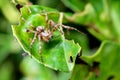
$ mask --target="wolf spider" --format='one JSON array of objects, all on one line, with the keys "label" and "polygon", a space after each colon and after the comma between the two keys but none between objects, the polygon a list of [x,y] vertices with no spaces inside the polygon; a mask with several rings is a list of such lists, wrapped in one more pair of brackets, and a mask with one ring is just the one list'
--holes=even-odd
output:
[{"label": "wolf spider", "polygon": [[[45,16],[46,22],[46,27],[42,26],[38,26],[38,27],[32,30],[28,29],[25,31],[29,33],[34,33],[34,36],[31,43],[30,44],[30,51],[32,49],[32,45],[33,45],[37,38],[38,36],[39,41],[49,42],[49,41],[52,37],[54,32],[57,30],[61,32],[61,34],[65,34],[64,33],[60,28],[61,27],[68,29],[75,30],[79,32],[81,31],[79,31],[75,28],[63,25],[56,24],[54,21],[48,19],[48,16],[46,12]],[[32,26],[34,27],[33,24]]]}]

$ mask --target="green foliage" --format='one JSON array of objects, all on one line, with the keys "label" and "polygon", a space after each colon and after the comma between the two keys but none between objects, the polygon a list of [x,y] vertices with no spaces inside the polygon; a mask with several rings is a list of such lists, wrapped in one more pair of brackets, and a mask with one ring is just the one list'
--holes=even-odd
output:
[{"label": "green foliage", "polygon": [[3,64],[0,69],[0,80],[8,80],[12,79],[12,75],[13,69],[12,63],[8,62],[7,62]]},{"label": "green foliage", "polygon": [[120,56],[119,52],[120,54],[119,48],[120,50],[120,45],[117,44],[109,41],[104,41],[101,45],[97,52],[96,51],[95,55],[89,56],[83,56],[80,58],[86,62],[88,63],[86,64],[84,64],[76,65],[72,74],[73,74],[71,80],[108,80],[111,76],[114,80],[118,80],[120,79],[119,75],[120,73],[119,71],[120,67],[120,63],[118,61],[120,57]]},{"label": "green foliage", "polygon": [[[7,18],[10,23],[15,24],[17,21],[18,23],[18,20],[19,14],[17,10],[14,6],[14,5],[11,4],[9,0],[3,0],[5,1],[0,1],[0,9],[4,15],[5,17],[6,18]],[[14,18],[11,18],[11,16],[14,16]],[[8,13],[9,11],[9,15]]]},{"label": "green foliage", "polygon": [[[13,31],[14,34],[17,39],[26,52],[30,54],[31,56],[36,58],[40,63],[44,64],[44,65],[57,70],[64,71],[70,71],[72,70],[74,65],[75,59],[77,55],[80,51],[80,47],[79,45],[74,43],[74,41],[70,41],[65,39],[63,34],[59,31],[57,30],[53,33],[53,37],[49,40],[49,42],[40,41],[37,39],[33,45],[31,50],[30,45],[33,39],[35,33],[30,33],[26,32],[27,29],[31,29],[31,27],[30,25],[34,25],[32,27],[35,27],[42,26],[46,27],[45,15],[43,14],[47,13],[48,14],[48,18],[59,24],[59,18],[61,15],[59,16],[59,13],[55,10],[48,8],[40,6],[26,6],[21,9],[21,15],[20,22],[18,26],[14,26],[12,27]],[[72,57],[72,63],[70,60]],[[21,20],[24,18],[26,20]],[[40,48],[41,46],[41,50],[40,52]],[[43,11],[44,9],[45,13]],[[53,26],[52,26],[53,28],[55,27]],[[60,23],[62,23],[61,21]],[[42,45],[39,45],[40,44]]]},{"label": "green foliage", "polygon": [[40,65],[40,64],[29,57],[25,57],[27,58],[24,58],[20,65],[20,68],[22,72],[22,73],[26,76],[21,79],[23,80],[30,79],[37,80],[35,79],[40,80],[47,80],[51,79],[54,80],[58,80],[56,78],[56,74],[54,73],[55,72],[47,68],[42,65]]},{"label": "green foliage", "polygon": [[[120,55],[120,27],[119,29],[120,21],[120,0],[51,0],[53,1],[47,0],[1,0],[0,3],[0,60],[0,80],[32,80],[30,79],[39,80],[119,80],[120,71],[120,66],[119,61]],[[49,40],[49,42],[45,42],[44,40],[40,40],[37,38],[30,49],[30,45],[34,36],[34,33],[29,33],[25,31],[28,29],[33,30],[33,29],[43,25],[46,30],[46,22],[45,17],[46,12],[50,21],[51,20],[57,24],[60,25],[60,29],[55,31],[52,36]],[[62,28],[62,24],[77,28],[79,30],[84,32],[82,34],[74,30],[68,30]],[[17,3],[22,4],[24,7],[20,9],[20,13],[15,7]],[[22,49],[30,55],[29,57],[27,56],[21,57],[21,53],[23,53]],[[13,30],[14,35],[17,40],[18,41],[14,40],[12,33]],[[81,56],[77,56],[79,52],[82,53]],[[63,34],[58,30],[64,31],[64,34]],[[100,47],[95,43],[99,44],[102,43]],[[12,23],[12,30],[10,26]],[[19,42],[18,45],[17,41]],[[22,48],[21,50],[20,45]],[[18,23],[18,25],[15,24]]]},{"label": "green foliage", "polygon": [[86,3],[84,0],[62,0],[62,1],[65,5],[71,9],[76,12],[80,12],[83,11],[84,7]]},{"label": "green foliage", "polygon": [[[71,16],[67,16],[68,20],[72,22],[79,23],[77,24],[82,24],[88,27],[89,32],[93,35],[99,39],[103,41],[104,40],[114,40],[119,42],[120,39],[119,38],[120,34],[119,36],[119,32],[120,28],[119,30],[120,16],[119,18],[120,10],[118,9],[120,6],[120,1],[105,0],[101,0],[93,1],[95,0],[91,0],[83,7],[85,8],[83,12],[78,12],[74,14]],[[78,7],[80,10],[82,7],[81,8]],[[71,6],[70,8],[72,9]],[[82,4],[82,1],[81,2]],[[72,4],[71,5],[72,7]]]}]

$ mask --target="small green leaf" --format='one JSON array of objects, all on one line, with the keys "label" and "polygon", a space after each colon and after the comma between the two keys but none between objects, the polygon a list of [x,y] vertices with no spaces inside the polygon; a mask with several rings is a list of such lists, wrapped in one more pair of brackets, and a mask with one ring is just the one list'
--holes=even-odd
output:
[{"label": "small green leaf", "polygon": [[88,36],[84,34],[80,34],[79,32],[75,31],[72,30],[68,32],[68,30],[64,31],[65,33],[65,38],[69,40],[73,40],[78,43],[79,43],[82,48],[82,55],[87,55],[88,54],[89,56],[90,52],[88,41]]},{"label": "small green leaf", "polygon": [[[119,15],[120,13],[119,7],[120,7],[119,3],[120,5],[120,1],[110,0],[100,0],[94,1],[96,0],[91,0],[86,2],[89,2],[84,6],[84,10],[81,12],[77,12],[76,10],[76,13],[71,16],[66,15],[68,19],[68,21],[74,22],[75,23],[84,25],[88,27],[89,28],[87,28],[89,32],[97,38],[102,41],[105,40],[109,40],[113,41],[114,40],[120,42],[120,34],[119,29],[120,31],[119,27],[120,19]],[[72,3],[70,4],[72,5],[76,4],[74,3],[76,2]],[[80,8],[77,5],[75,6],[78,8]],[[81,2],[81,4],[84,4],[84,2]],[[74,8],[69,7],[72,9]]]},{"label": "small green leaf", "polygon": [[50,69],[46,67],[45,67],[42,65],[36,62],[36,61],[32,59],[28,56],[24,58],[20,65],[20,70],[22,71],[23,75],[24,75],[23,80],[29,79],[36,80],[47,80],[51,79],[54,80],[58,80],[56,78],[56,74],[54,73],[55,72]]},{"label": "small green leaf", "polygon": [[78,0],[62,0],[63,3],[69,8],[76,12],[79,12],[83,10],[85,5],[86,1]]},{"label": "small green leaf", "polygon": [[[25,30],[30,29],[30,30],[34,29],[32,28],[33,27],[35,28],[39,26],[44,26],[45,29],[46,27],[45,13],[47,13],[49,20],[51,20],[55,22],[57,24],[62,23],[60,19],[59,21],[59,17],[61,17],[59,12],[53,9],[41,6],[34,5],[32,6],[26,6],[21,9],[21,14],[20,21],[19,25],[13,25],[12,28],[14,36],[16,37],[18,41],[21,45],[24,50],[35,59],[39,62],[47,66],[56,70],[65,71],[71,71],[73,69],[75,61],[77,55],[80,51],[81,47],[72,40],[66,40],[61,32],[57,30],[56,29],[54,33],[53,31],[52,37],[53,38],[49,39],[49,43],[41,40],[40,42],[38,38],[37,38],[32,46],[32,48],[30,48],[30,45],[33,39],[34,35],[34,33],[29,33]],[[61,29],[62,31],[62,26]],[[32,27],[30,26],[32,25]]]},{"label": "small green leaf", "polygon": [[82,56],[81,59],[85,62],[82,64],[76,65],[73,71],[73,76],[72,74],[71,80],[107,80],[111,78],[111,80],[113,79],[114,80],[119,80],[120,78],[120,70],[119,72],[120,68],[120,62],[119,64],[120,55],[120,45],[117,44],[110,41],[104,41],[101,45],[97,52],[93,55],[91,56]]},{"label": "small green leaf", "polygon": [[9,60],[8,62],[4,62],[0,67],[0,80],[13,80],[14,78],[12,76],[14,68],[13,65]]}]

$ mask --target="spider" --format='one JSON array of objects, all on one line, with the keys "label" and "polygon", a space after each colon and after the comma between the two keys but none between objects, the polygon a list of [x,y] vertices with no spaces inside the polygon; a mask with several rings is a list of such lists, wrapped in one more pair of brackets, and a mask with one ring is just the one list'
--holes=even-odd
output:
[{"label": "spider", "polygon": [[[38,36],[39,41],[49,42],[49,41],[51,38],[53,34],[53,32],[57,30],[58,29],[58,25],[56,24],[51,20],[49,21],[46,13],[46,27],[42,26],[38,26],[38,27],[32,30],[28,29],[25,31],[29,33],[34,33],[34,36],[31,43],[30,44],[30,48],[31,50],[32,46],[36,40]],[[63,34],[63,33],[60,29],[59,31]],[[55,27],[50,29],[51,26]],[[31,24],[31,26],[32,26],[32,25]]]},{"label": "spider", "polygon": [[[30,49],[32,49],[32,45],[33,45],[37,38],[38,36],[39,41],[49,42],[49,41],[52,37],[54,32],[57,30],[61,32],[61,34],[65,34],[64,33],[60,28],[61,27],[68,29],[75,30],[79,32],[81,31],[79,31],[75,28],[63,25],[60,25],[51,20],[48,19],[48,16],[46,12],[45,16],[46,22],[46,27],[42,26],[38,26],[38,27],[32,30],[28,29],[25,31],[29,33],[34,33],[34,36],[30,44]],[[31,24],[31,26],[32,26],[32,25]],[[34,27],[34,26],[33,25],[33,27]]]}]

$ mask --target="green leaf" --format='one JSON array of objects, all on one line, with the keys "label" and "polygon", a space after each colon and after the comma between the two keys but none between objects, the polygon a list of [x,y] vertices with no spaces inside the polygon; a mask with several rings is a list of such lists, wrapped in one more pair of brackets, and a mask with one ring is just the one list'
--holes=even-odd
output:
[{"label": "green leaf", "polygon": [[59,72],[57,76],[57,80],[69,80],[71,75],[71,72],[68,73],[64,72]]},{"label": "green leaf", "polygon": [[32,59],[28,56],[24,58],[20,65],[20,69],[21,71],[24,75],[25,76],[21,79],[23,80],[29,79],[36,80],[47,80],[51,79],[54,80],[58,80],[56,78],[56,74],[54,73],[55,72],[50,69],[46,67],[45,67],[42,65],[38,63],[34,60]]},{"label": "green leaf", "polygon": [[88,55],[86,54],[90,55],[90,51],[88,42],[89,40],[88,41],[88,36],[84,34],[80,34],[79,32],[71,30],[72,31],[68,30],[70,31],[67,30],[63,32],[65,32],[65,38],[69,40],[73,40],[78,43],[79,43],[79,44],[82,48],[82,55]]},{"label": "green leaf", "polygon": [[[9,0],[3,0],[5,1],[0,1],[0,9],[5,18],[11,23],[13,24],[17,24],[16,23],[18,20],[19,14],[17,10],[13,5],[12,2],[10,4]],[[9,11],[9,15],[8,13]],[[9,8],[9,9],[8,10],[8,8]],[[14,17],[14,18],[13,19],[13,17]]]},{"label": "green leaf", "polygon": [[13,76],[13,68],[14,68],[12,63],[8,61],[6,62],[4,62],[0,67],[0,80],[13,80],[14,79]]},{"label": "green leaf", "polygon": [[[53,33],[52,38],[47,42],[41,40],[40,42],[38,39],[37,37],[37,39],[32,46],[32,49],[30,49],[30,45],[34,36],[34,33],[29,33],[25,31],[28,29],[32,29],[32,27],[30,25],[32,24],[34,28],[38,27],[39,26],[44,26],[46,29],[45,25],[46,27],[45,13],[49,14],[48,15],[48,18],[56,23],[62,23],[61,18],[59,21],[59,17],[61,17],[59,12],[53,9],[41,6],[34,5],[32,6],[26,6],[21,9],[21,14],[20,21],[19,25],[13,25],[12,28],[14,36],[16,37],[18,41],[21,45],[24,50],[35,59],[39,62],[46,66],[56,70],[65,71],[71,71],[73,69],[75,60],[77,55],[80,51],[81,47],[72,40],[66,40],[61,32],[57,30],[54,32]],[[62,26],[61,29],[62,31]],[[71,60],[72,57],[72,62]]]},{"label": "green leaf", "polygon": [[[118,28],[120,20],[119,16],[120,12],[119,7],[120,1],[110,0],[101,0],[93,1],[95,0],[91,0],[85,5],[84,9],[85,10],[81,12],[77,12],[71,16],[66,15],[68,19],[68,21],[74,22],[80,24],[87,26],[89,28],[87,28],[89,32],[97,38],[102,41],[105,40],[109,40],[113,41],[114,40],[119,42],[120,40],[119,36],[120,36],[119,30],[119,26]],[[74,4],[73,2],[72,4]]]},{"label": "green leaf", "polygon": [[86,1],[80,0],[62,0],[62,1],[65,5],[71,9],[76,12],[79,12],[83,10],[85,5]]},{"label": "green leaf", "polygon": [[115,2],[111,3],[111,9],[110,7],[111,13],[110,15],[113,22],[113,23],[115,30],[116,33],[118,37],[118,38],[120,42],[120,26],[119,28],[120,22],[120,8],[119,10],[120,6],[120,1],[113,1]]},{"label": "green leaf", "polygon": [[83,64],[79,65],[77,65],[79,64],[75,65],[72,75],[70,80],[90,80],[88,79],[89,75],[89,67]]},{"label": "green leaf", "polygon": [[97,52],[94,55],[90,56],[82,56],[81,58],[84,62],[84,64],[82,64],[76,65],[73,71],[73,76],[71,77],[72,79],[70,80],[108,80],[110,78],[115,80],[119,80],[120,78],[119,74],[120,75],[119,69],[120,71],[120,65],[119,61],[120,57],[120,45],[117,44],[109,41],[104,41],[101,45]]}]

